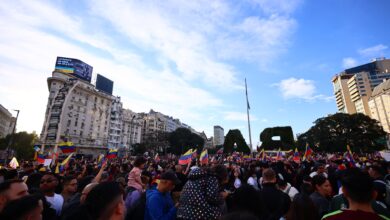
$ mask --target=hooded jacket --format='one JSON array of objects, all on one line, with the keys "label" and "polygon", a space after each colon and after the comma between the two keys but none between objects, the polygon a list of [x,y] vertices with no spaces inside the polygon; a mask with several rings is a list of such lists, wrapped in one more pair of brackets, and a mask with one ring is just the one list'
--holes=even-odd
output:
[{"label": "hooded jacket", "polygon": [[169,193],[162,193],[160,192],[156,189],[152,190],[148,190],[146,193],[146,200],[145,215],[144,219],[147,220],[174,220],[176,215],[176,207],[175,207],[172,199]]},{"label": "hooded jacket", "polygon": [[191,220],[206,219],[211,219],[209,220],[218,219],[221,215],[221,204],[224,202],[219,192],[219,184],[218,179],[214,176],[209,174],[204,170],[199,168],[191,171],[188,177],[188,180],[183,189],[179,203],[180,205],[177,212],[177,217],[181,219]]}]

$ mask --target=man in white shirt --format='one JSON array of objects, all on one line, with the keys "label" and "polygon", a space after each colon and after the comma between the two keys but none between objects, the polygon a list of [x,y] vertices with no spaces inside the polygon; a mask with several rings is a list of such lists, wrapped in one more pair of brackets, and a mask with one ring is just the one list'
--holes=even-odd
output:
[{"label": "man in white shirt", "polygon": [[62,209],[64,201],[63,197],[59,194],[55,194],[55,190],[58,185],[58,180],[56,176],[52,173],[47,173],[41,178],[40,183],[40,188],[42,192],[43,192],[45,196],[47,201],[51,204],[51,208],[55,209],[56,211],[57,216],[60,216]]}]

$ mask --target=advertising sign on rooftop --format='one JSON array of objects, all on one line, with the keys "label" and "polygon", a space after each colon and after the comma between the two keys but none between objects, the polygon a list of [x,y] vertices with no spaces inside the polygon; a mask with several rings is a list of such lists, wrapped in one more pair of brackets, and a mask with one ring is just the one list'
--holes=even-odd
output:
[{"label": "advertising sign on rooftop", "polygon": [[109,94],[112,95],[113,89],[113,81],[99,74],[97,74],[96,83],[96,89],[97,89],[104,92]]},{"label": "advertising sign on rooftop", "polygon": [[61,57],[57,57],[55,68],[55,71],[60,72],[71,74],[77,77],[86,81],[91,82],[92,73],[93,67],[87,64],[82,61],[77,59]]}]

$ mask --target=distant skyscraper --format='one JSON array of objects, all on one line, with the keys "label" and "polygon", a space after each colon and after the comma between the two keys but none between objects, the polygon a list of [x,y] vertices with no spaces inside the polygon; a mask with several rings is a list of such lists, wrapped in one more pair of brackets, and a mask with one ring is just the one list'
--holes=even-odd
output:
[{"label": "distant skyscraper", "polygon": [[14,125],[15,119],[9,111],[0,104],[0,138],[3,138],[12,133]]},{"label": "distant skyscraper", "polygon": [[383,128],[390,136],[390,80],[387,80],[382,83],[376,87],[375,87],[371,97],[368,103],[370,108],[372,118],[373,118],[379,121],[383,127]]},{"label": "distant skyscraper", "polygon": [[390,79],[390,59],[380,58],[382,59],[377,59],[369,63],[348,69],[347,69],[333,77],[332,80],[336,102],[339,112],[350,113],[348,114],[358,113],[362,113],[371,116],[370,110],[368,105],[368,101],[374,88],[380,84],[384,79]]},{"label": "distant skyscraper", "polygon": [[213,138],[214,142],[214,146],[223,145],[224,143],[224,130],[221,126],[217,125],[215,126],[214,127],[214,136]]}]

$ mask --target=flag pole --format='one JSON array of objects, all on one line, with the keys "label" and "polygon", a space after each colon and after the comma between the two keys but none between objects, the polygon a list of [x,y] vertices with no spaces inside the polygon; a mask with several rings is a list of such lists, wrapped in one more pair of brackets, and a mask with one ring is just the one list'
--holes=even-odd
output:
[{"label": "flag pole", "polygon": [[252,147],[251,131],[250,122],[249,110],[250,110],[249,102],[248,97],[247,86],[246,77],[245,79],[245,85],[246,93],[247,109],[247,114],[248,124],[249,138],[250,144],[250,148],[251,152],[253,150]]}]

